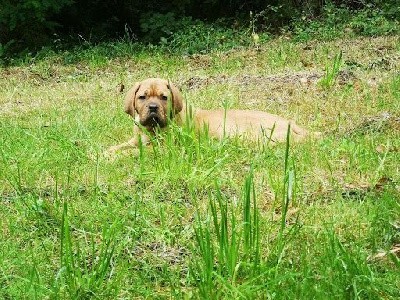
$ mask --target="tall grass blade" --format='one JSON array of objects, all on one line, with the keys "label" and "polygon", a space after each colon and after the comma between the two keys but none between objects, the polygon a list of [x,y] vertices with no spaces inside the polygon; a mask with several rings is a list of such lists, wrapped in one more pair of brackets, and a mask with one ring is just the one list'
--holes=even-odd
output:
[{"label": "tall grass blade", "polygon": [[285,229],[286,221],[286,217],[290,200],[288,190],[289,175],[288,170],[289,161],[290,143],[290,135],[291,127],[289,122],[286,139],[285,155],[284,160],[284,177],[283,192],[282,203],[281,208],[282,206],[281,226],[280,233],[281,237],[282,237],[284,229]]},{"label": "tall grass blade", "polygon": [[[111,261],[115,251],[117,234],[122,224],[121,221],[117,221],[108,229],[103,230],[102,237],[103,242],[100,247],[100,251],[96,252],[96,242],[92,235],[91,240],[91,244],[92,248],[91,253],[86,253],[81,250],[78,243],[73,244],[68,214],[68,206],[66,201],[64,201],[61,225],[60,246],[60,269],[55,279],[53,286],[53,294],[58,297],[61,291],[65,292],[73,299],[79,299],[87,297],[89,295],[95,295],[103,285],[104,281],[111,270]],[[88,259],[93,260],[92,264],[85,263]]]},{"label": "tall grass blade", "polygon": [[328,89],[332,87],[335,83],[338,76],[340,72],[340,69],[342,65],[342,57],[343,53],[341,50],[339,53],[335,55],[332,65],[326,65],[325,70],[325,75],[321,78],[320,83],[323,87]]}]

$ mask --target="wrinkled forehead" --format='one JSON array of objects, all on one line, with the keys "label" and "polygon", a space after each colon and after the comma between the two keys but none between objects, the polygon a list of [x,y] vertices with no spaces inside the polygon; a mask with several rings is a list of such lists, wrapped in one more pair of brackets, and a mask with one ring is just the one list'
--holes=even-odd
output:
[{"label": "wrinkled forehead", "polygon": [[138,95],[157,96],[164,95],[168,95],[170,91],[168,87],[168,82],[166,81],[145,81],[143,82],[142,82],[137,92]]}]

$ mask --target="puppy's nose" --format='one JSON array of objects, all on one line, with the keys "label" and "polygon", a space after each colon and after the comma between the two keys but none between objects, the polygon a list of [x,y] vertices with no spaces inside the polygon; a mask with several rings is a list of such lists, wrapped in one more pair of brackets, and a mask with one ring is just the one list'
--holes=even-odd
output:
[{"label": "puppy's nose", "polygon": [[150,102],[149,107],[150,112],[157,112],[158,108],[158,105],[155,103],[151,103]]}]

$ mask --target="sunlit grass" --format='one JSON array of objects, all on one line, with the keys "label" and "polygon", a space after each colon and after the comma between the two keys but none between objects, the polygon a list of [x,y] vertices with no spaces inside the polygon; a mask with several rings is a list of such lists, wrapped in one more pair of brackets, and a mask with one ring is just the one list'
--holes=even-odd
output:
[{"label": "sunlit grass", "polygon": [[[68,63],[58,56],[42,59],[25,66],[2,69],[0,80],[0,267],[1,299],[68,299],[195,298],[234,299],[275,298],[280,299],[373,298],[397,299],[400,295],[400,276],[398,252],[390,253],[399,245],[400,118],[399,40],[394,37],[301,43],[279,39],[260,45],[260,50],[248,49],[189,56],[137,53],[125,45],[128,54],[122,58],[97,58],[111,49],[87,51],[81,57]],[[213,109],[223,107],[264,110],[284,116],[311,130],[322,132],[322,138],[299,144],[248,144],[239,139],[217,141],[196,133],[191,128],[174,126],[150,147],[121,153],[112,161],[102,155],[107,147],[127,140],[132,132],[132,122],[122,109],[123,94],[119,93],[121,83],[128,87],[135,81],[151,76],[166,77],[180,86],[185,98],[194,106]],[[342,53],[340,64],[334,63],[338,53]]]}]

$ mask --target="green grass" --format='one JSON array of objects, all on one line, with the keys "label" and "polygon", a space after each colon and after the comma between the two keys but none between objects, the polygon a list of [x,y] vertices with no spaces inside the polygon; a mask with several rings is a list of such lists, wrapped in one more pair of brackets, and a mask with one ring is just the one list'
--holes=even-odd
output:
[{"label": "green grass", "polygon": [[[400,46],[398,36],[300,43],[280,38],[261,43],[258,49],[247,48],[201,55],[182,56],[160,52],[147,53],[119,45],[120,56],[113,55],[111,48],[86,50],[83,58],[65,62],[65,56],[52,55],[0,71],[0,299],[130,299],[134,298],[223,299],[398,299],[400,295],[400,267],[399,252],[388,254],[400,244],[400,170],[400,76]],[[298,144],[247,144],[237,139],[219,141],[207,138],[207,133],[196,135],[191,128],[174,126],[150,147],[122,153],[114,160],[107,160],[103,155],[104,149],[129,139],[133,123],[123,111],[123,95],[117,92],[120,82],[128,87],[136,81],[151,76],[166,77],[180,86],[186,99],[196,107],[260,109],[294,119],[302,126],[322,133],[321,139]]]}]

